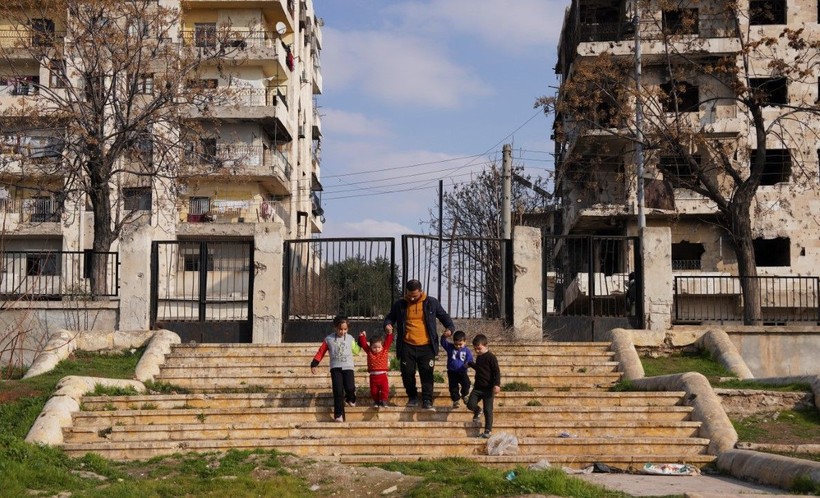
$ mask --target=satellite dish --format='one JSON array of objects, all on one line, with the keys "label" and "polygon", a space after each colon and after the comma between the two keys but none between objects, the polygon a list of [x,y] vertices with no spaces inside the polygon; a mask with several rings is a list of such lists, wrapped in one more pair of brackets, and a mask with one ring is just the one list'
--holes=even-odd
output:
[{"label": "satellite dish", "polygon": [[276,23],[275,27],[275,31],[280,35],[281,35],[285,34],[287,30],[287,25],[283,22],[280,21]]}]

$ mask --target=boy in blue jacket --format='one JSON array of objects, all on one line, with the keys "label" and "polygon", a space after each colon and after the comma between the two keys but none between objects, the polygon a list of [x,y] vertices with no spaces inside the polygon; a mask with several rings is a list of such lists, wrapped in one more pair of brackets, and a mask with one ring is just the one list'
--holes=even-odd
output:
[{"label": "boy in blue jacket", "polygon": [[[441,345],[447,354],[447,370],[449,386],[449,391],[452,402],[452,408],[459,408],[459,400],[463,400],[466,404],[470,390],[471,384],[468,372],[468,364],[474,361],[472,353],[466,346],[466,336],[464,332],[459,330],[452,334],[448,329],[442,334],[441,341]],[[446,339],[452,335],[452,343]]]}]

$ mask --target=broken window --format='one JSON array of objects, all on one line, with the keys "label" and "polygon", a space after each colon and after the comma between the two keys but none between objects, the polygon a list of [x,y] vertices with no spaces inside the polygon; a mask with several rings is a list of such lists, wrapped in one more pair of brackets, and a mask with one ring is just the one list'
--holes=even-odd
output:
[{"label": "broken window", "polygon": [[[767,149],[765,163],[761,179],[760,186],[766,186],[775,185],[779,183],[785,183],[790,181],[791,171],[791,156],[788,149]],[[751,150],[751,164],[754,165],[757,160],[758,154],[758,149]]]},{"label": "broken window", "polygon": [[661,85],[661,89],[665,95],[661,100],[661,102],[664,112],[697,112],[699,109],[699,87],[684,81],[670,81]]},{"label": "broken window", "polygon": [[671,250],[672,270],[698,270],[702,269],[701,260],[701,256],[706,252],[702,243],[691,243],[687,241],[683,241],[672,244]]},{"label": "broken window", "polygon": [[787,79],[783,77],[777,78],[750,78],[750,87],[755,90],[755,97],[760,100],[760,103],[765,106],[776,105],[784,105],[788,103],[788,83]]},{"label": "broken window", "polygon": [[750,0],[749,5],[749,19],[751,25],[767,25],[786,24],[787,4],[787,0]]},{"label": "broken window", "polygon": [[698,21],[698,9],[694,8],[685,8],[685,9],[663,10],[662,17],[663,29],[666,34],[698,34],[699,30]]},{"label": "broken window", "polygon": [[150,187],[135,187],[133,188],[123,188],[122,191],[124,207],[125,210],[134,211],[142,210],[151,211],[152,196]]},{"label": "broken window", "polygon": [[757,238],[753,240],[754,253],[756,266],[761,267],[786,267],[790,266],[790,239],[779,237],[772,239]]}]

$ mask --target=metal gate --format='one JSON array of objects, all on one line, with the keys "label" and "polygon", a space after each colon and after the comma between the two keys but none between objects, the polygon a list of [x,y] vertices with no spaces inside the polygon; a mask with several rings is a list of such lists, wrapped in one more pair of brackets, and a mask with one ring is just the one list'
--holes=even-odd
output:
[{"label": "metal gate", "polygon": [[546,235],[543,239],[543,281],[544,324],[545,334],[556,340],[571,340],[592,341],[600,338],[601,334],[616,327],[631,328],[641,328],[643,293],[641,286],[642,272],[639,238],[626,236],[558,236]]},{"label": "metal gate", "polygon": [[178,333],[184,342],[193,341],[207,343],[248,343],[252,341],[252,301],[254,280],[253,241],[154,241],[152,245],[151,271],[152,275],[151,312],[151,328],[164,328]]},{"label": "metal gate", "polygon": [[382,318],[389,310],[400,289],[397,268],[395,264],[395,242],[393,238],[329,238],[325,239],[298,239],[285,241],[283,278],[284,292],[284,319],[283,342],[317,341],[331,332],[331,323],[334,316],[343,315],[349,317],[352,332],[363,329],[380,330]]},{"label": "metal gate", "polygon": [[494,321],[502,328],[510,326],[512,322],[512,249],[511,240],[496,238],[466,237],[441,238],[430,235],[402,235],[402,248],[403,274],[405,280],[414,279],[420,280],[425,291],[437,298],[453,319],[468,320],[480,320],[485,322]]}]

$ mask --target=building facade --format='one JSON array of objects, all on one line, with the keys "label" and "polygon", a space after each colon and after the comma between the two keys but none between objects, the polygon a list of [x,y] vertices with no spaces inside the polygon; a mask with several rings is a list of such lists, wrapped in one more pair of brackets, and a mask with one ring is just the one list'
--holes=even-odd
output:
[{"label": "building facade", "polygon": [[[675,306],[679,322],[733,321],[741,317],[740,285],[738,279],[738,261],[726,220],[714,199],[703,193],[710,181],[729,199],[752,173],[752,164],[763,164],[750,210],[757,275],[785,277],[816,276],[820,245],[818,178],[820,148],[817,104],[820,90],[816,40],[820,39],[820,11],[816,0],[741,1],[737,3],[676,1],[573,0],[565,15],[559,46],[556,72],[560,78],[555,126],[556,154],[556,194],[562,199],[558,233],[565,235],[625,236],[638,234],[638,181],[643,184],[646,226],[671,228],[670,263],[675,276]],[[779,281],[777,289],[763,290],[763,317],[773,317],[786,310],[800,315],[800,309],[816,307],[818,292],[815,281]],[[764,135],[757,133],[753,115],[743,99],[759,99]],[[591,67],[612,73],[593,84],[585,82]],[[704,319],[703,307],[719,301],[722,312]],[[687,319],[687,305],[702,309]],[[636,30],[641,39],[640,56],[636,58]],[[643,178],[637,178],[639,156],[644,166]],[[760,137],[765,137],[765,154],[758,150]],[[640,112],[641,130],[636,124]]]},{"label": "building facade", "polygon": [[[324,218],[321,197],[321,122],[318,99],[322,92],[321,55],[323,22],[309,0],[222,1],[138,0],[132,3],[147,14],[142,19],[93,17],[93,22],[124,37],[160,38],[149,41],[152,50],[174,50],[176,65],[198,60],[196,71],[178,84],[197,89],[197,103],[181,110],[182,119],[153,123],[149,136],[132,139],[132,150],[118,159],[110,182],[112,223],[128,225],[110,247],[113,259],[104,274],[111,283],[104,285],[119,316],[106,326],[144,328],[183,316],[180,304],[163,319],[155,300],[185,300],[204,277],[209,282],[200,289],[224,301],[234,297],[245,321],[253,321],[252,292],[254,251],[288,239],[307,238],[321,232]],[[88,15],[81,2],[68,1],[62,11],[44,11],[35,1],[5,8],[0,24],[0,109],[2,116],[2,148],[0,152],[0,209],[3,261],[0,291],[7,300],[59,301],[67,296],[88,293],[89,259],[94,237],[94,215],[87,195],[60,192],[70,182],[65,164],[73,159],[64,144],[77,139],[70,130],[46,127],[26,113],[27,104],[83,90],[90,103],[92,85],[66,70],[84,49],[76,27]],[[150,99],[163,91],[162,84],[151,71],[126,79]],[[140,279],[137,285],[146,302],[125,303],[134,268]],[[166,258],[149,253],[152,241],[176,242]],[[257,277],[257,287],[271,287],[282,275],[274,269]],[[128,161],[164,164],[162,171],[143,174]],[[117,92],[116,73],[99,86]],[[158,147],[158,134],[177,147]],[[159,19],[173,19],[171,26],[155,26]],[[198,245],[205,241],[221,243],[213,247]],[[106,15],[107,1],[97,7]],[[132,306],[124,320],[123,307]],[[146,259],[155,258],[150,271]]]}]

